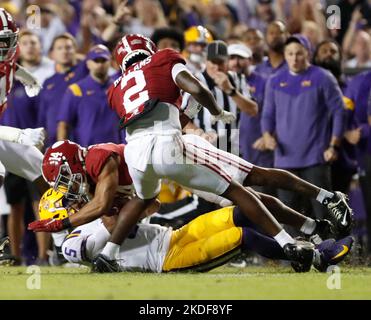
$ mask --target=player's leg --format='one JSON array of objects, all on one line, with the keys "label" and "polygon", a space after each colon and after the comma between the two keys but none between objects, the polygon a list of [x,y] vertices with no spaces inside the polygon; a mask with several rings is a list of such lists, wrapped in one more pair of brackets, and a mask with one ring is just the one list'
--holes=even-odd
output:
[{"label": "player's leg", "polygon": [[98,272],[118,272],[120,269],[115,259],[119,252],[120,246],[131,231],[132,227],[136,224],[143,213],[152,203],[156,201],[156,195],[160,192],[161,184],[159,179],[155,174],[150,164],[145,172],[140,171],[132,167],[129,167],[129,172],[133,182],[137,195],[123,206],[119,213],[117,221],[110,238],[100,254],[93,260],[93,271]]},{"label": "player's leg", "polygon": [[188,243],[201,239],[206,238],[216,233],[235,227],[233,219],[234,206],[223,208],[206,213],[199,216],[180,228],[175,230],[173,233],[171,241],[172,245],[184,246]]},{"label": "player's leg", "polygon": [[20,264],[22,259],[21,258],[21,253],[22,243],[24,232],[24,224],[25,202],[27,199],[27,193],[28,191],[26,181],[22,178],[15,175],[10,173],[5,177],[4,188],[8,204],[10,205],[10,212],[7,223],[7,227],[9,235],[11,250],[12,255],[15,257],[15,264]]},{"label": "player's leg", "polygon": [[321,188],[311,183],[304,180],[285,170],[269,168],[265,168],[254,166],[248,176],[245,178],[244,185],[268,185],[276,188],[280,188],[296,192],[307,196],[314,199],[318,202],[327,206],[332,220],[336,222],[340,233],[349,233],[353,223],[353,213],[347,202],[346,196],[338,191],[334,193]]},{"label": "player's leg", "polygon": [[333,231],[333,227],[330,221],[326,220],[315,219],[315,220],[300,213],[286,205],[277,198],[266,194],[251,190],[249,190],[257,195],[268,209],[280,223],[285,224],[291,226],[307,235],[318,234],[322,239],[326,239],[330,236]]},{"label": "player's leg", "polygon": [[[0,141],[0,158],[7,170],[8,171],[27,180],[32,182],[37,188],[41,196],[49,187],[42,177],[41,167],[43,155],[37,148],[4,141]],[[46,233],[37,233],[36,237],[39,251],[39,258],[46,260],[47,255],[47,249],[49,248],[50,240],[50,235]],[[38,207],[36,204],[33,205],[34,209]],[[37,218],[37,209],[34,213]]]},{"label": "player's leg", "polygon": [[193,239],[193,241],[189,238],[185,241],[178,240],[171,243],[163,265],[163,271],[207,271],[223,264],[228,261],[240,252],[240,246],[242,239],[242,228],[233,227],[211,234],[206,237],[201,239],[197,238]]}]

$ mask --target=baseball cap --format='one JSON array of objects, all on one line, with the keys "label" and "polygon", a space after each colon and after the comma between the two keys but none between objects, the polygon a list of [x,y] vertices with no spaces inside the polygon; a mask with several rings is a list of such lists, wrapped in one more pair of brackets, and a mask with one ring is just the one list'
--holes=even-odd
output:
[{"label": "baseball cap", "polygon": [[285,45],[287,45],[293,42],[299,43],[300,44],[309,51],[310,54],[312,50],[311,44],[307,37],[305,35],[299,34],[293,34],[287,39]]},{"label": "baseball cap", "polygon": [[252,57],[252,52],[246,45],[242,44],[232,44],[228,46],[228,54],[229,56],[234,55],[239,56],[246,59]]},{"label": "baseball cap", "polygon": [[99,44],[101,45],[97,45],[91,48],[87,55],[87,60],[94,60],[99,58],[103,58],[107,60],[110,60],[111,58],[111,54],[109,50],[106,46]]},{"label": "baseball cap", "polygon": [[227,60],[228,58],[228,52],[227,45],[224,41],[218,40],[209,43],[207,47],[207,60],[211,61],[216,60]]},{"label": "baseball cap", "polygon": [[258,3],[261,4],[271,4],[272,2],[272,0],[258,0]]}]

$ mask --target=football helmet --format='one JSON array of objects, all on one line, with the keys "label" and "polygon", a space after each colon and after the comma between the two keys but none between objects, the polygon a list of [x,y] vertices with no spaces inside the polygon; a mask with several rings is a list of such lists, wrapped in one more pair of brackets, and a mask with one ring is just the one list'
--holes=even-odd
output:
[{"label": "football helmet", "polygon": [[128,61],[140,53],[146,56],[150,56],[157,52],[157,48],[153,41],[146,37],[142,35],[138,34],[128,34],[123,37],[117,44],[114,51],[114,56],[117,63],[124,72],[129,65]]},{"label": "football helmet", "polygon": [[75,143],[68,140],[64,140],[55,143],[45,152],[42,164],[42,173],[44,178],[55,190],[60,192],[69,200],[82,200],[87,193],[87,182],[84,158],[86,151],[86,149]]},{"label": "football helmet", "polygon": [[17,50],[19,29],[14,21],[12,17],[4,8],[0,8],[0,62],[6,62],[11,60],[15,57]]},{"label": "football helmet", "polygon": [[193,26],[189,28],[184,32],[184,36],[186,44],[192,43],[196,43],[207,44],[213,41],[213,38],[210,32],[204,27],[200,25],[198,26]]},{"label": "football helmet", "polygon": [[62,192],[56,191],[52,188],[49,188],[43,195],[40,200],[39,205],[39,216],[40,220],[49,219],[62,220],[77,212],[77,210],[71,206],[68,201],[64,196]]}]

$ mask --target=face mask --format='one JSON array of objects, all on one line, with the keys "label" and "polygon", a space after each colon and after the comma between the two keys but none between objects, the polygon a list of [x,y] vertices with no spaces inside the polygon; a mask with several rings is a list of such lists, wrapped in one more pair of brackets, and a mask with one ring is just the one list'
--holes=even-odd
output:
[{"label": "face mask", "polygon": [[205,55],[203,54],[199,54],[191,53],[189,57],[189,59],[192,63],[197,64],[201,64],[205,62],[206,60]]}]

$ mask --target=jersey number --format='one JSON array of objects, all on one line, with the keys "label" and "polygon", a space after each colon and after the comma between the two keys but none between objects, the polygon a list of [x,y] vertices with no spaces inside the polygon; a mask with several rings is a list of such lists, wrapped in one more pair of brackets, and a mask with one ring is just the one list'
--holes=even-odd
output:
[{"label": "jersey number", "polygon": [[[135,80],[135,84],[127,89],[125,91],[123,99],[123,103],[125,108],[126,113],[129,113],[133,111],[149,100],[148,90],[143,90],[146,86],[146,81],[142,70],[138,70],[130,73],[126,75],[122,78],[121,85],[121,89],[125,88],[130,80],[133,79]],[[133,100],[133,96],[137,96],[134,98]]]}]

